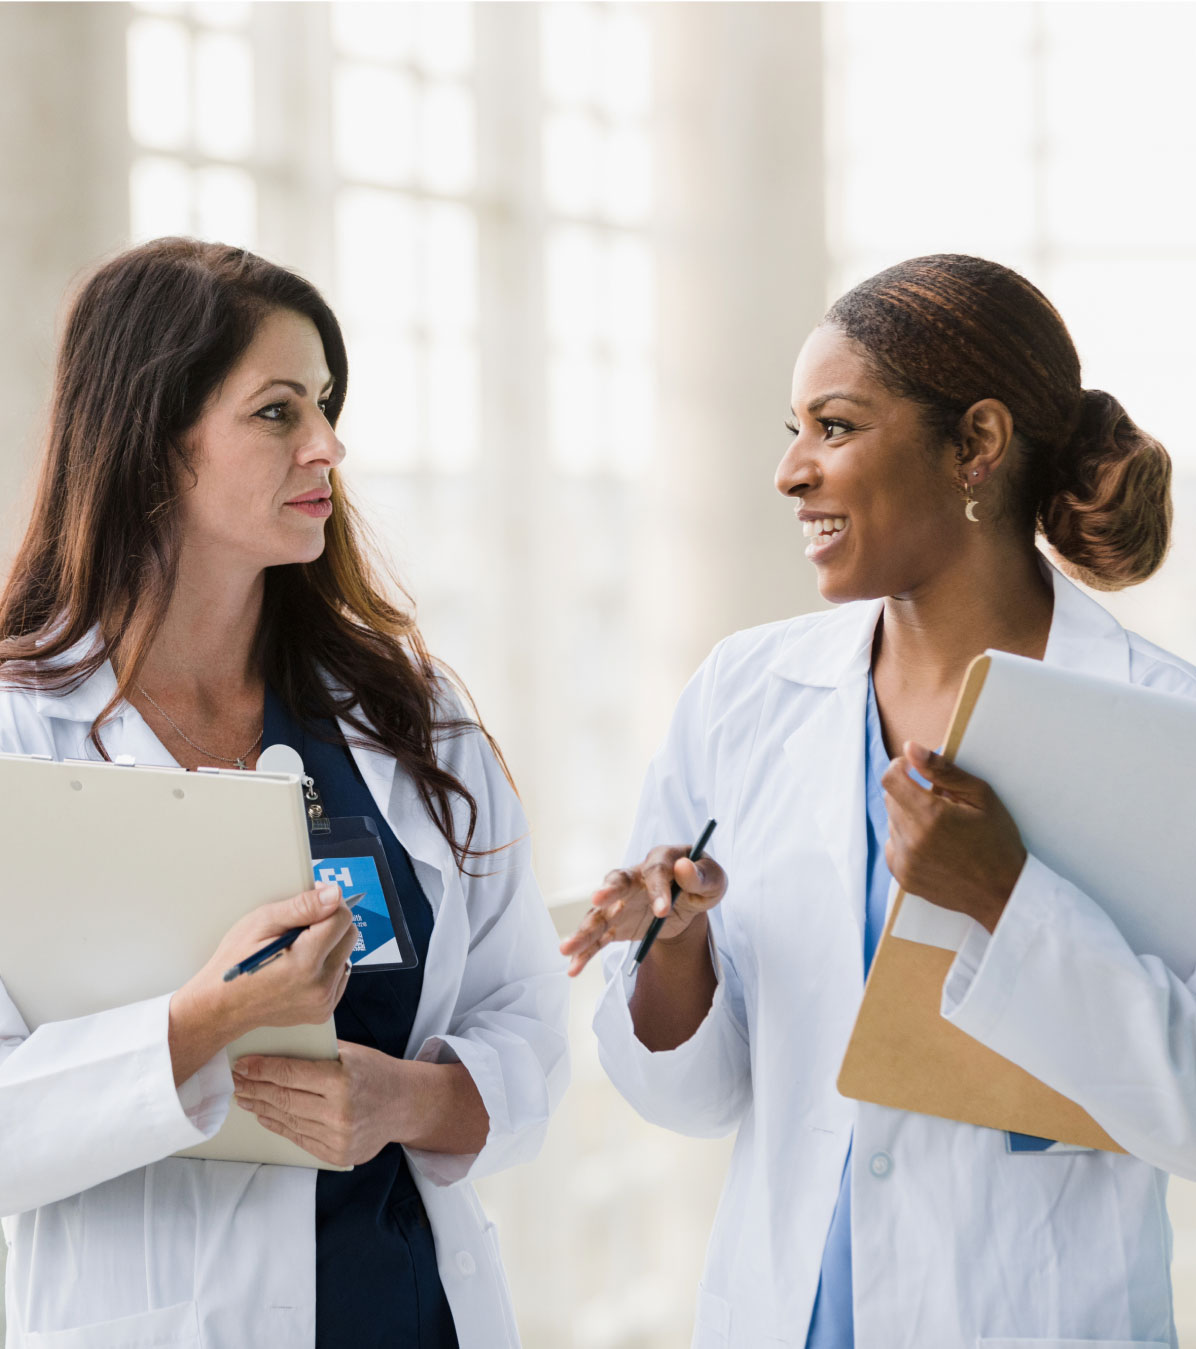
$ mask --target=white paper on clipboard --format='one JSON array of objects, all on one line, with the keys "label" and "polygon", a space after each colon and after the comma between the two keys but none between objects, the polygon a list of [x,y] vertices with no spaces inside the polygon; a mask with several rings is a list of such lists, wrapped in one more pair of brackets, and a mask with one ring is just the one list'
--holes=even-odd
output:
[{"label": "white paper on clipboard", "polygon": [[[0,893],[0,979],[30,1029],[158,996],[180,987],[206,962],[229,927],[255,907],[302,893],[312,886],[311,858],[299,779],[293,775],[125,766],[0,755],[6,885]],[[215,1137],[179,1155],[335,1169],[261,1126],[251,1113],[233,1107]],[[335,1030],[331,1021],[322,1025],[256,1029],[228,1047],[230,1061],[248,1052],[318,1059],[337,1058]],[[47,925],[52,923],[55,939],[47,942]]]},{"label": "white paper on clipboard", "polygon": [[[1155,954],[1185,980],[1196,970],[1196,900],[1191,879],[1196,872],[1196,798],[1191,769],[1196,762],[1196,701],[992,650],[989,669],[954,758],[962,769],[987,781],[1014,818],[1027,851],[1103,906],[1136,954]],[[907,895],[894,924],[893,936],[957,951],[973,921]]]}]

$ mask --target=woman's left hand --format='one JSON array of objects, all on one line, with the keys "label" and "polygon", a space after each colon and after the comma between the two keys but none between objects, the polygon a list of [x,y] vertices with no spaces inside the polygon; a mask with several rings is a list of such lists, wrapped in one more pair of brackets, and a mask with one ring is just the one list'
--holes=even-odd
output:
[{"label": "woman's left hand", "polygon": [[[882,779],[891,832],[884,853],[891,873],[904,890],[943,907],[969,914],[992,932],[1019,877],[1027,855],[1012,817],[987,783],[963,771],[940,755],[911,741],[905,743],[903,755],[893,760]],[[938,790],[931,792],[908,776],[911,767]]]},{"label": "woman's left hand", "polygon": [[336,1165],[353,1166],[370,1160],[395,1138],[401,1074],[404,1061],[355,1043],[339,1041],[340,1060],[319,1061],[248,1054],[233,1066],[237,1105],[252,1111],[265,1127],[288,1138],[318,1158]]}]

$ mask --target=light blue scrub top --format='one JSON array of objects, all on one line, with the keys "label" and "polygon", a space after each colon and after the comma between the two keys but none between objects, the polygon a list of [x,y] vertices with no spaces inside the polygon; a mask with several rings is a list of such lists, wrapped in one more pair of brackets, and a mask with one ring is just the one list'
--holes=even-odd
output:
[{"label": "light blue scrub top", "polygon": [[[851,1152],[850,1146],[844,1167],[838,1199],[825,1246],[818,1289],[807,1341],[807,1349],[854,1349],[850,1216],[851,1212],[850,1172]],[[865,796],[867,823],[867,889],[864,931],[864,972],[866,977],[883,931],[891,879],[883,850],[889,831],[881,781],[890,761],[884,743],[873,681],[869,674],[865,744]]]}]

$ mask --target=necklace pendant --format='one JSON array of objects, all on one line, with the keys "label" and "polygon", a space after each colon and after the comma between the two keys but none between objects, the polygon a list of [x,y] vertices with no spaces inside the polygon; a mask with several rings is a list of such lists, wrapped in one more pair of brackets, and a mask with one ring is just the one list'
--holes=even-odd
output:
[{"label": "necklace pendant", "polygon": [[245,760],[239,757],[235,762],[236,768],[241,770],[245,770],[247,766]]}]

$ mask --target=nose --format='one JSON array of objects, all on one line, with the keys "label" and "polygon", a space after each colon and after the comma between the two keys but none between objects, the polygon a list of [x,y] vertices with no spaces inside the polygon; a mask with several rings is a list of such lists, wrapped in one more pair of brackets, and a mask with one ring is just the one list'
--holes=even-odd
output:
[{"label": "nose", "polygon": [[801,434],[794,437],[778,465],[775,476],[775,486],[780,493],[788,497],[801,497],[821,482],[822,474],[815,455],[809,451],[807,438]]},{"label": "nose", "polygon": [[332,467],[336,467],[345,459],[346,451],[344,446],[337,436],[335,430],[321,412],[316,410],[310,425],[310,431],[298,455],[298,462],[305,465],[325,463]]}]

